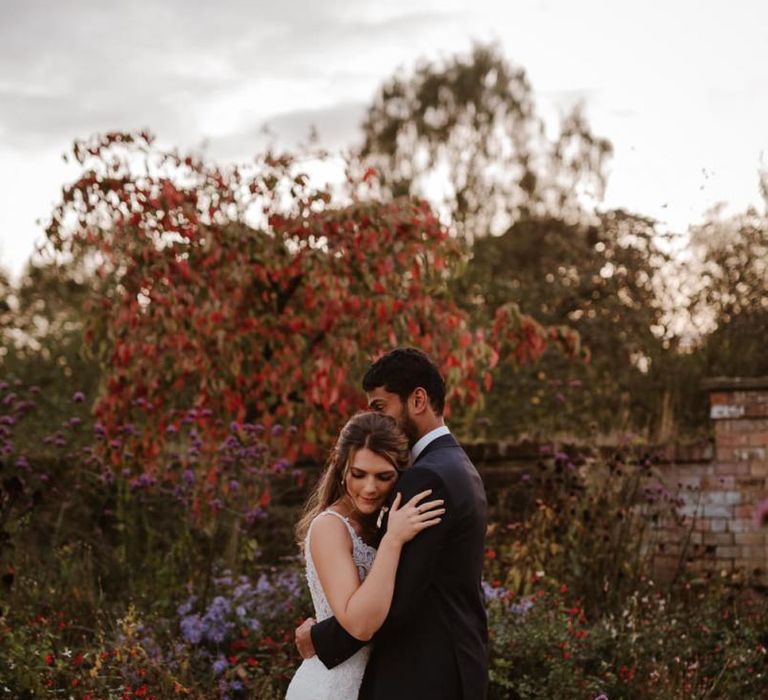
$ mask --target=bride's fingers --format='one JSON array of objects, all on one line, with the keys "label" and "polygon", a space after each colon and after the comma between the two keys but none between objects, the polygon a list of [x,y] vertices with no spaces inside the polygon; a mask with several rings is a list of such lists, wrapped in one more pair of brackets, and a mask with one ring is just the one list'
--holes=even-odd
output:
[{"label": "bride's fingers", "polygon": [[407,505],[415,507],[419,505],[422,500],[432,493],[432,489],[428,489],[417,494],[412,497],[407,503]]},{"label": "bride's fingers", "polygon": [[421,522],[425,522],[430,519],[438,516],[442,516],[446,512],[446,508],[440,508],[438,509],[433,509],[429,511],[425,512],[419,513],[417,517]]},{"label": "bride's fingers", "polygon": [[416,509],[420,514],[441,506],[446,502],[442,499],[435,500],[423,503],[416,507]]},{"label": "bride's fingers", "polygon": [[402,496],[401,492],[397,492],[395,497],[390,508],[390,514],[396,512],[399,508],[400,504],[402,500]]},{"label": "bride's fingers", "polygon": [[440,523],[442,519],[438,517],[419,523],[419,529],[425,529],[431,527]]}]

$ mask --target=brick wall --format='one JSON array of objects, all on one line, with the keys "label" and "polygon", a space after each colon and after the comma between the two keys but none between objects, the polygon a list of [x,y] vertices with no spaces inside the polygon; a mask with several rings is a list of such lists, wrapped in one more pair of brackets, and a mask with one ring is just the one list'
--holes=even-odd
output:
[{"label": "brick wall", "polygon": [[677,487],[684,502],[681,512],[687,517],[681,524],[664,523],[663,534],[664,545],[656,556],[657,575],[667,579],[678,572],[682,563],[691,571],[733,574],[737,572],[746,580],[756,583],[768,584],[768,533],[754,523],[755,506],[768,497],[768,378],[744,379],[719,378],[706,381],[705,387],[710,392],[710,416],[713,423],[714,449],[710,458],[690,461],[673,460],[662,470],[665,483],[670,487]]}]

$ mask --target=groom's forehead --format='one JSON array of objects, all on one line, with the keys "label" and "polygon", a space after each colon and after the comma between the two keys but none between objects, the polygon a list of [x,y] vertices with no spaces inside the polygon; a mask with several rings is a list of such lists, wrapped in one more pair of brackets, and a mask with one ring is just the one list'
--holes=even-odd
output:
[{"label": "groom's forehead", "polygon": [[374,408],[379,405],[384,405],[395,400],[399,400],[399,396],[393,392],[388,391],[382,386],[369,390],[366,394],[369,407]]}]

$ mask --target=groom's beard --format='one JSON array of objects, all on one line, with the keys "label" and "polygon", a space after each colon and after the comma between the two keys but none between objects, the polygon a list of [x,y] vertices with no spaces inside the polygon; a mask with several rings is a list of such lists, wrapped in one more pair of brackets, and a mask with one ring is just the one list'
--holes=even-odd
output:
[{"label": "groom's beard", "polygon": [[412,417],[405,411],[402,417],[400,426],[407,438],[409,447],[413,447],[419,439],[418,429]]}]

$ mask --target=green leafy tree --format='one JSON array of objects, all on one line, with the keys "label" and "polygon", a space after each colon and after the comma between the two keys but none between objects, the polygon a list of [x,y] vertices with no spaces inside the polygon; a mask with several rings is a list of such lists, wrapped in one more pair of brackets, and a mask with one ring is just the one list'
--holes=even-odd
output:
[{"label": "green leafy tree", "polygon": [[99,381],[99,370],[96,362],[86,351],[84,340],[86,317],[85,303],[92,293],[93,281],[86,266],[73,262],[35,260],[29,262],[18,283],[13,285],[7,279],[0,282],[4,290],[0,304],[0,374],[7,380],[18,380],[27,386],[35,386],[39,391],[36,410],[27,420],[28,429],[16,439],[24,441],[28,435],[31,447],[40,432],[49,432],[55,425],[62,425],[69,419],[73,394],[78,393],[92,401]]},{"label": "green leafy tree", "polygon": [[722,220],[716,210],[705,223],[692,231],[692,245],[698,264],[695,269],[698,286],[692,304],[693,314],[704,333],[698,348],[704,373],[709,376],[768,376],[768,354],[765,348],[765,339],[768,335],[768,216],[753,209],[739,215]]},{"label": "green leafy tree", "polygon": [[570,223],[560,219],[528,219],[515,222],[503,236],[484,238],[473,243],[473,255],[456,287],[457,297],[463,298],[478,322],[493,309],[512,301],[549,325],[566,325],[578,332],[587,362],[577,363],[550,348],[536,365],[521,366],[497,381],[486,403],[496,434],[530,433],[550,438],[552,433],[653,429],[662,409],[663,359],[673,350],[663,280],[672,261],[660,243],[660,236],[651,220],[619,210],[600,214],[595,224]]}]

